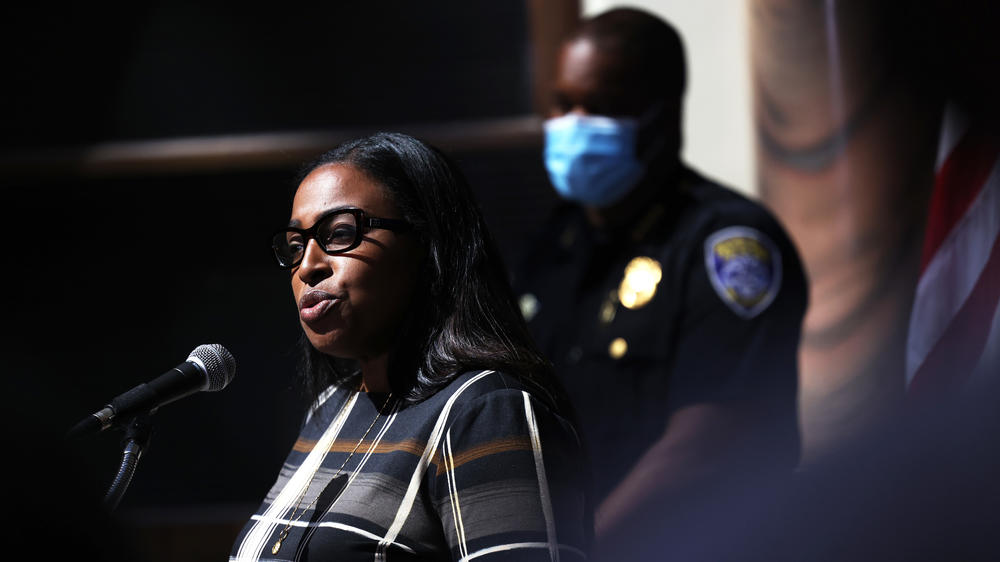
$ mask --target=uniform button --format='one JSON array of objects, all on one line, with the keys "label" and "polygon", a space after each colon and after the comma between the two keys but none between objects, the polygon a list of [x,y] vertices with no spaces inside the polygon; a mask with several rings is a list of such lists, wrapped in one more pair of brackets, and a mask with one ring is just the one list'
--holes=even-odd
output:
[{"label": "uniform button", "polygon": [[519,297],[519,307],[522,315],[525,321],[529,322],[536,316],[539,306],[539,301],[533,294],[527,293]]},{"label": "uniform button", "polygon": [[579,362],[583,354],[583,349],[579,346],[573,346],[568,352],[566,357],[566,361],[571,364]]},{"label": "uniform button", "polygon": [[617,310],[617,291],[611,291],[608,297],[602,305],[599,316],[600,316],[600,321],[604,324],[610,324],[615,318]]},{"label": "uniform button", "polygon": [[620,359],[627,353],[628,345],[626,340],[620,337],[613,339],[609,346],[608,351],[611,358],[616,359]]}]

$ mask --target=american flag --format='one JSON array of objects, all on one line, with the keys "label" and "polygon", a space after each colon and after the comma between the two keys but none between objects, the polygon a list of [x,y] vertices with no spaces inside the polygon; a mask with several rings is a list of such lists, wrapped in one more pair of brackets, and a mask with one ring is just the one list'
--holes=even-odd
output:
[{"label": "american flag", "polygon": [[906,362],[908,394],[920,400],[951,393],[980,379],[1000,378],[1000,216],[1000,145],[995,131],[981,129],[976,122],[967,119],[953,106],[945,112],[936,167],[936,179],[931,198],[923,247],[921,269],[909,326]]}]

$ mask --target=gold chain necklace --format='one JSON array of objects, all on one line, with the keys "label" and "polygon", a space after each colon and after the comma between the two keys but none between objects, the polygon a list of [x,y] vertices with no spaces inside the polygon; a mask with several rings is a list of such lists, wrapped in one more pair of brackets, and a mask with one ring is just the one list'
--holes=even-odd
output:
[{"label": "gold chain necklace", "polygon": [[[321,494],[317,494],[313,501],[299,512],[297,517],[295,515],[311,484],[322,464],[321,462],[313,472],[308,482],[299,497],[285,527],[279,533],[278,537],[271,550],[272,554],[276,555],[282,546],[282,542],[286,539],[293,524],[299,521],[306,512],[316,504]],[[375,417],[366,431],[331,479],[330,482],[334,482],[340,475],[347,463],[353,456],[365,439],[377,421],[382,415],[392,396],[391,391],[382,406],[377,412]],[[337,494],[336,498],[330,504],[330,508],[337,500],[344,491],[346,484]],[[372,443],[368,452],[370,453],[376,444]]]}]

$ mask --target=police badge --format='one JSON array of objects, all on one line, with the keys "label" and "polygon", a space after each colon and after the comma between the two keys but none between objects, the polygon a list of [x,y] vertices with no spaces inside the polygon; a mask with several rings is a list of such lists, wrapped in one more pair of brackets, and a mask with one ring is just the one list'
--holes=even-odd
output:
[{"label": "police badge", "polygon": [[624,276],[619,286],[618,295],[619,300],[623,306],[629,309],[637,309],[643,307],[655,296],[657,287],[662,278],[662,269],[659,262],[649,257],[639,256],[631,260],[626,267]]},{"label": "police badge", "polygon": [[782,269],[780,252],[771,240],[759,231],[745,226],[732,226],[716,231],[705,240],[705,262],[709,280],[719,297],[738,315],[747,319],[752,318],[767,308],[780,290]]}]

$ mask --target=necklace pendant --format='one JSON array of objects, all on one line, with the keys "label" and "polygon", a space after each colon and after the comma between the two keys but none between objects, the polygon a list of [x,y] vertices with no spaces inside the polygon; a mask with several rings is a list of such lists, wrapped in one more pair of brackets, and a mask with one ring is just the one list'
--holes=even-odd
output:
[{"label": "necklace pendant", "polygon": [[287,537],[288,533],[287,529],[283,529],[279,534],[278,539],[274,544],[271,550],[272,554],[275,555],[278,553],[282,545],[283,540]]}]

